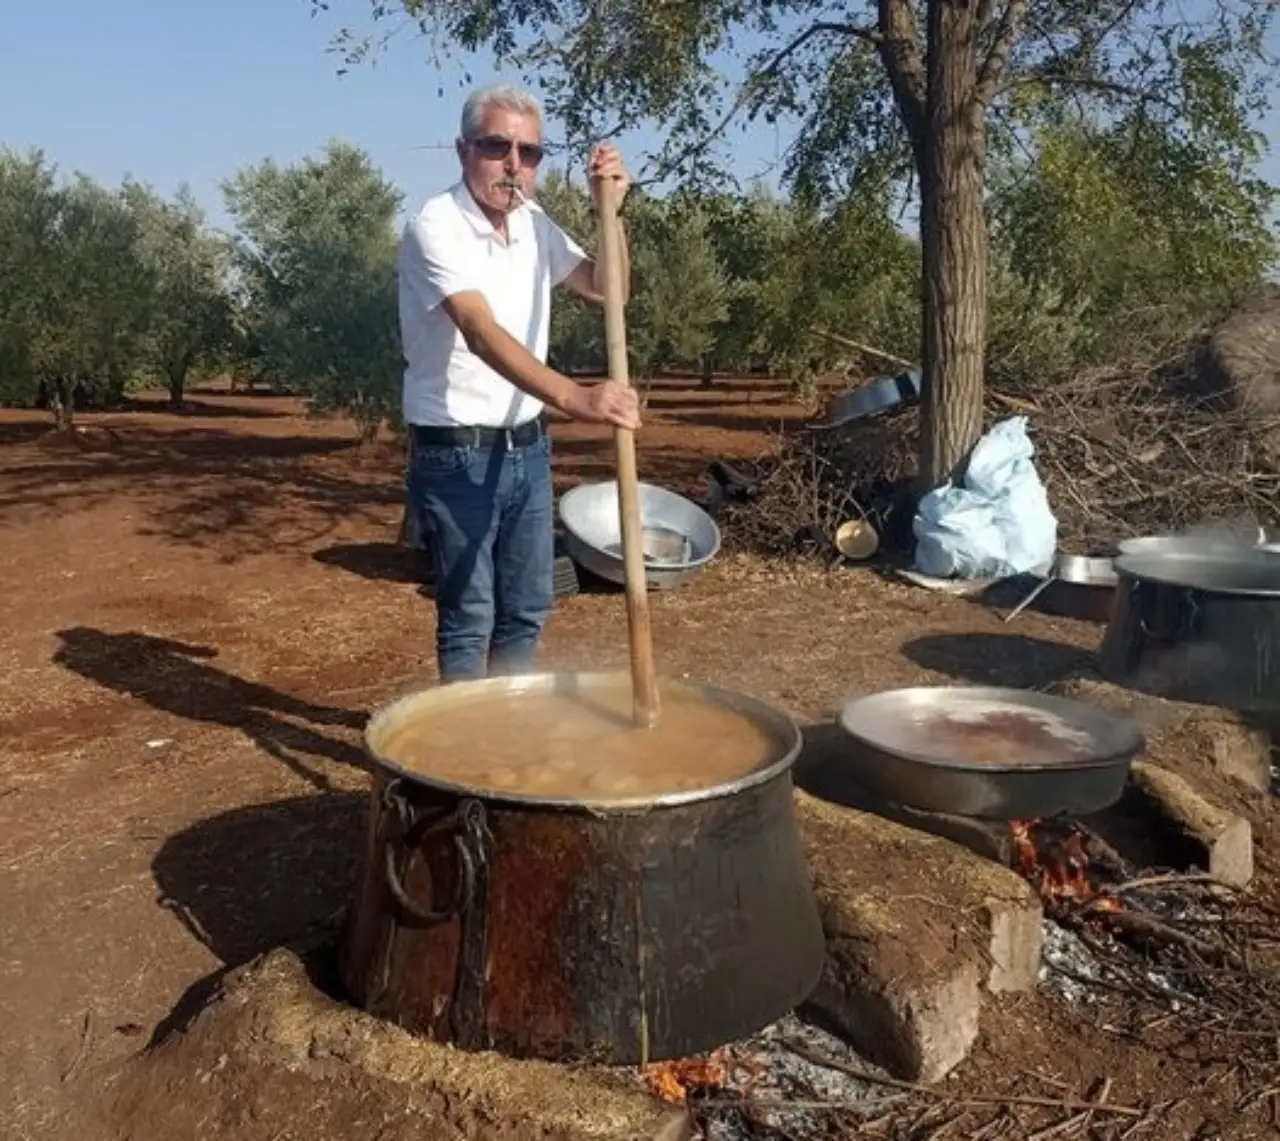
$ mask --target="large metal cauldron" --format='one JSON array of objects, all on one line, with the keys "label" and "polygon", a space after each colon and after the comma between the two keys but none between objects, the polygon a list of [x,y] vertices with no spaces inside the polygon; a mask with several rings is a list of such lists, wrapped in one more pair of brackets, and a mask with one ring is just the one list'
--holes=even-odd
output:
[{"label": "large metal cauldron", "polygon": [[618,686],[615,674],[560,674],[466,682],[409,695],[375,713],[364,735],[374,769],[363,868],[340,954],[344,983],[360,1007],[431,1039],[518,1056],[628,1064],[689,1055],[757,1031],[804,1000],[818,981],[824,954],[823,936],[793,809],[791,770],[801,737],[791,718],[751,698],[708,686],[694,686],[703,700],[729,706],[758,720],[777,737],[777,760],[725,785],[617,806],[500,795],[440,783],[400,769],[382,756],[382,745],[397,726],[477,694]]},{"label": "large metal cauldron", "polygon": [[1168,699],[1216,705],[1243,711],[1274,714],[1280,712],[1280,557],[1275,552],[1242,547],[1228,553],[1187,551],[1133,554],[1115,560],[1118,580],[1116,606],[1099,651],[1099,669],[1109,681]]}]

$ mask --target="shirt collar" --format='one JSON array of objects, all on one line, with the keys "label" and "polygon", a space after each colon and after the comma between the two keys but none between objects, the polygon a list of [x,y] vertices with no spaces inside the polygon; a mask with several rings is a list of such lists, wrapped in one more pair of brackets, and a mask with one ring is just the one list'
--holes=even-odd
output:
[{"label": "shirt collar", "polygon": [[[477,234],[496,239],[498,235],[493,225],[476,202],[464,179],[459,180],[452,189],[453,196],[461,211]],[[524,228],[523,221],[529,214],[528,202],[523,202],[508,215],[508,240],[512,243],[518,242],[521,238]]]}]

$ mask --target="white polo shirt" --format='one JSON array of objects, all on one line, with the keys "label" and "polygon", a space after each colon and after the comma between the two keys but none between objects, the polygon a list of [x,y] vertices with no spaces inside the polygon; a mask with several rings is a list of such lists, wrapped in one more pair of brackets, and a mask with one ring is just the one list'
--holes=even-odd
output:
[{"label": "white polo shirt", "polygon": [[407,363],[403,386],[403,412],[406,423],[433,426],[516,426],[538,417],[543,402],[521,391],[472,353],[440,302],[453,294],[474,290],[484,293],[498,323],[544,364],[547,353],[552,286],[564,280],[586,255],[580,246],[561,230],[536,204],[525,203],[508,215],[508,241],[504,241],[476,204],[463,181],[430,199],[405,226],[399,250],[399,313],[403,352]]}]

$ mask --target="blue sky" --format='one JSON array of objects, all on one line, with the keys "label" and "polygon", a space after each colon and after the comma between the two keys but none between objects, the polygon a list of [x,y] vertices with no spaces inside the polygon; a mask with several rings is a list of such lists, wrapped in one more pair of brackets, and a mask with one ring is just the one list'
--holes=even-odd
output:
[{"label": "blue sky", "polygon": [[[335,0],[329,17],[312,18],[307,0],[0,0],[0,144],[21,150],[38,146],[65,172],[81,170],[110,185],[129,173],[168,195],[187,181],[215,224],[226,224],[218,182],[239,168],[271,156],[286,163],[319,150],[329,138],[340,137],[364,148],[413,205],[453,180],[457,168],[450,148],[464,91],[462,64],[433,67],[422,44],[403,37],[373,66],[366,63],[339,78],[340,59],[325,50],[342,21],[364,19],[365,0]],[[787,140],[768,127],[752,128],[734,148],[741,177],[766,170]],[[1271,139],[1280,139],[1280,110],[1273,110],[1264,129]],[[1280,182],[1280,164],[1273,150],[1263,171],[1272,182]],[[476,83],[495,77],[482,62],[467,64]],[[442,143],[446,149],[416,149]]]}]

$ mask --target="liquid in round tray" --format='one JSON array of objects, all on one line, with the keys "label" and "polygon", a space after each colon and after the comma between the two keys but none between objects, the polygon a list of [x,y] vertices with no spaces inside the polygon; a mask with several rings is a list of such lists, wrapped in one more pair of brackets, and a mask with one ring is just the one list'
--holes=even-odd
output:
[{"label": "liquid in round tray", "polygon": [[955,708],[932,710],[919,714],[903,737],[902,745],[911,752],[956,764],[996,768],[1039,767],[1077,764],[1092,757],[1095,744],[1090,734],[1072,726],[1056,714],[1002,702],[968,703]]},{"label": "liquid in round tray", "polygon": [[655,797],[710,788],[741,778],[779,759],[784,748],[776,732],[753,716],[712,701],[692,687],[660,683],[661,715],[654,729],[635,728],[632,719],[632,691],[628,676],[572,691],[485,691],[425,709],[389,729],[377,750],[390,764],[424,777],[485,792],[536,798],[602,801]]}]

